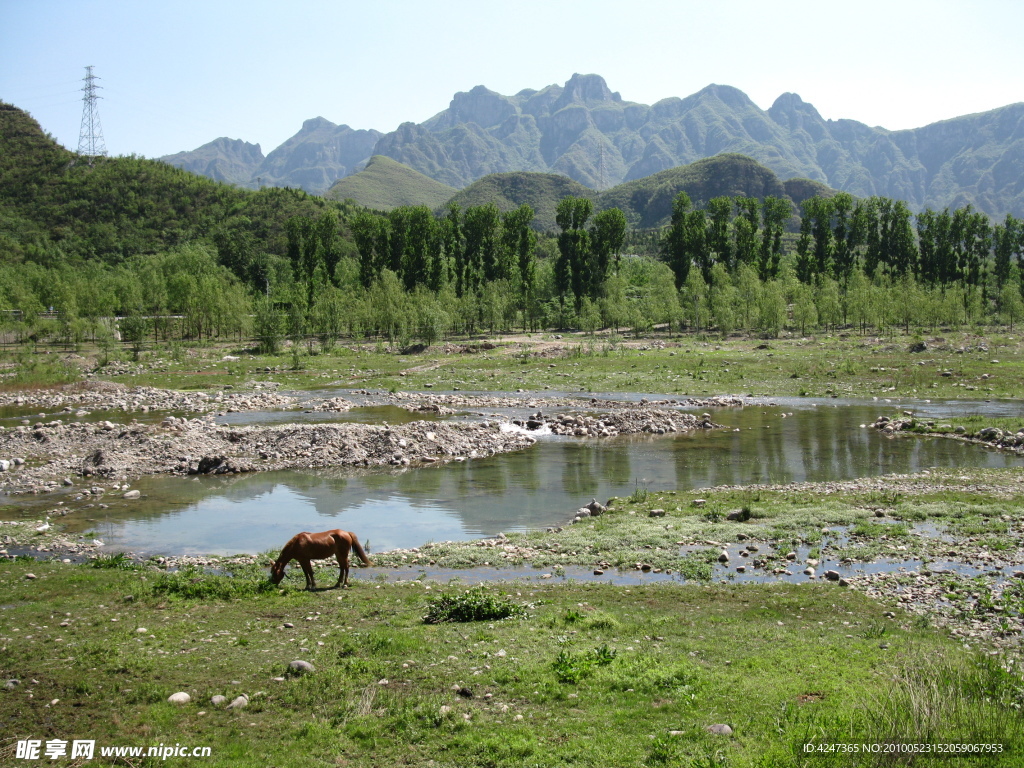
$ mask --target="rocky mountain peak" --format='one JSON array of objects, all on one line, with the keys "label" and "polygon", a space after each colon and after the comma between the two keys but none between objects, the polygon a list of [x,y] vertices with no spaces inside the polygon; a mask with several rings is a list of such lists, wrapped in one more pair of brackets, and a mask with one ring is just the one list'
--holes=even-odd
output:
[{"label": "rocky mountain peak", "polygon": [[804,130],[813,135],[821,135],[821,126],[825,122],[814,106],[802,100],[798,94],[787,92],[778,97],[768,111],[769,116],[776,124],[793,131]]},{"label": "rocky mountain peak", "polygon": [[332,129],[338,127],[337,125],[326,119],[321,116],[304,120],[300,133],[308,133],[327,128],[328,129]]},{"label": "rocky mountain peak", "polygon": [[507,97],[490,90],[482,85],[477,85],[468,92],[459,92],[455,94],[442,121],[443,127],[448,127],[462,123],[474,123],[482,127],[488,127],[501,124],[509,117],[517,113],[517,108]]},{"label": "rocky mountain peak", "polygon": [[621,102],[621,95],[611,92],[602,76],[594,74],[584,74],[574,73],[572,77],[567,81],[556,103],[554,111],[574,103],[581,103],[588,104],[607,102]]}]

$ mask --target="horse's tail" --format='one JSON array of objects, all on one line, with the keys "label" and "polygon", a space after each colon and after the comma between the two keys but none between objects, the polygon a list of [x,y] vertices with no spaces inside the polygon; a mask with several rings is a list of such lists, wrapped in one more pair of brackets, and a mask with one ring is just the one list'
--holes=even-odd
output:
[{"label": "horse's tail", "polygon": [[352,548],[355,553],[367,567],[372,565],[372,564],[357,537],[354,533],[351,535],[352,541]]}]

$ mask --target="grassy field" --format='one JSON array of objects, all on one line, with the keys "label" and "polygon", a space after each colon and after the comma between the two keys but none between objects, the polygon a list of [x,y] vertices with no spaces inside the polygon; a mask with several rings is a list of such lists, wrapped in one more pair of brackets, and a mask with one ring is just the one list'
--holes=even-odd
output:
[{"label": "grassy field", "polygon": [[[4,566],[1,578],[3,676],[21,683],[0,693],[5,738],[0,759],[12,765],[16,739],[95,739],[98,746],[209,745],[211,766],[622,766],[1019,765],[1024,734],[1019,712],[1024,696],[1018,676],[1006,673],[995,659],[968,650],[903,614],[886,617],[886,607],[836,585],[652,585],[629,587],[576,583],[501,583],[473,589],[415,581],[380,583],[361,570],[348,591],[267,590],[262,572],[211,575],[17,561]],[[1003,755],[970,759],[803,752],[806,744],[994,743]],[[446,592],[460,622],[425,623],[439,592]],[[217,694],[232,700],[245,693],[248,706],[231,710],[209,702]],[[309,661],[316,670],[299,676],[288,671],[292,660]],[[189,704],[171,704],[166,698],[180,690],[192,696]],[[157,765],[160,759],[123,760],[124,765]],[[716,724],[730,725],[731,736],[708,732]],[[506,603],[518,615],[497,619]]]},{"label": "grassy field", "polygon": [[[107,366],[99,366],[103,356],[83,346],[74,362],[104,379],[178,389],[243,388],[252,382],[271,380],[291,389],[351,387],[392,390],[450,389],[500,391],[624,391],[694,395],[751,393],[768,396],[971,398],[1024,397],[1024,344],[1016,334],[979,335],[957,333],[925,338],[925,352],[908,352],[921,337],[877,337],[852,334],[770,340],[743,337],[659,336],[638,340],[580,334],[517,336],[456,342],[405,355],[383,343],[338,345],[330,354],[311,354],[308,346],[295,347],[275,356],[256,356],[243,347],[229,345],[187,346],[176,344],[149,346],[135,363],[126,352]],[[20,355],[18,385],[58,380],[69,376],[63,353],[50,349],[47,355]],[[15,352],[3,353],[13,368]]]},{"label": "grassy field", "polygon": [[[1024,601],[1021,589],[1005,589],[996,570],[975,580],[949,575],[935,581],[942,595],[900,607],[901,573],[878,599],[824,580],[767,584],[723,582],[716,557],[726,542],[759,542],[767,570],[787,568],[790,547],[818,560],[848,558],[860,563],[895,554],[928,562],[951,556],[978,563],[1012,557],[1022,548],[1020,470],[961,470],[857,485],[704,490],[653,494],[640,489],[603,516],[554,532],[515,533],[494,547],[469,542],[375,556],[377,569],[354,571],[352,589],[303,592],[301,574],[293,567],[281,590],[269,588],[265,569],[253,564],[218,574],[192,570],[169,572],[110,556],[94,567],[18,558],[0,563],[0,679],[19,681],[0,689],[0,764],[33,764],[15,757],[19,739],[95,739],[98,747],[210,746],[207,759],[120,757],[120,765],[315,766],[750,766],[1017,766],[1024,757],[1024,686],[1013,647]],[[18,366],[6,390],[75,379],[75,365],[109,381],[184,389],[248,388],[257,382],[275,382],[283,389],[629,391],[683,395],[726,394],[987,399],[1024,396],[1024,350],[1015,336],[948,334],[942,341],[928,336],[924,353],[907,351],[917,339],[846,336],[772,340],[682,337],[630,340],[544,335],[466,342],[405,355],[380,345],[340,346],[330,355],[298,351],[260,358],[239,347],[162,345],[100,367],[96,351],[5,356]],[[477,589],[420,578],[425,568],[486,566],[542,567],[552,578],[492,582]],[[640,563],[687,579],[627,586],[560,579],[569,566],[632,570]],[[913,744],[993,744],[1004,751],[976,756],[907,753]],[[951,626],[999,633],[1001,651],[956,634]],[[429,623],[441,594],[460,622]],[[243,695],[248,704],[230,710],[210,697]],[[288,669],[293,660],[309,661],[316,671],[297,675]],[[946,538],[921,536],[916,526],[932,526]],[[167,702],[176,691],[191,695],[188,705]],[[708,732],[725,723],[732,734]]]}]

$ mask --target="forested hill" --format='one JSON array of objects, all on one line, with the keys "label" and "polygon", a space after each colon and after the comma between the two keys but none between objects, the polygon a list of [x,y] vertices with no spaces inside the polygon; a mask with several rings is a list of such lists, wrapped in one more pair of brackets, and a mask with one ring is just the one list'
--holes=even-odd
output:
[{"label": "forested hill", "polygon": [[534,210],[535,216],[533,226],[540,230],[555,230],[556,206],[564,198],[570,196],[597,199],[597,192],[563,175],[523,172],[491,174],[480,179],[459,192],[450,200],[462,208],[493,203],[504,213],[525,204]]},{"label": "forested hill", "polygon": [[[408,122],[370,142],[375,132],[355,132],[346,127],[310,120],[294,138],[274,151],[276,175],[298,184],[303,174],[321,184],[323,177],[310,170],[317,156],[345,150],[348,160],[340,166],[324,167],[336,179],[359,170],[355,156],[386,155],[438,181],[461,188],[488,174],[521,171],[563,174],[591,188],[601,190],[722,153],[746,154],[774,171],[782,179],[805,177],[861,197],[877,195],[905,201],[912,210],[971,205],[999,220],[1007,213],[1024,217],[1024,102],[913,129],[892,131],[851,120],[827,120],[796,94],[784,93],[765,111],[736,88],[713,84],[685,98],[668,97],[652,105],[629,102],[611,90],[599,75],[574,75],[565,83],[505,96],[480,86],[455,94],[447,109],[420,124]],[[251,154],[245,146],[224,145],[223,164],[211,163],[212,145],[175,156],[172,161],[203,173],[203,164],[225,174],[227,167],[236,170]],[[265,183],[273,176],[253,159],[250,178],[262,173]],[[306,190],[321,192],[327,189],[305,185]]]},{"label": "forested hill", "polygon": [[734,154],[723,154],[620,185],[601,193],[560,174],[548,174],[522,171],[487,175],[458,192],[386,157],[374,156],[365,170],[336,183],[328,196],[335,199],[347,199],[373,209],[388,211],[400,206],[425,205],[440,215],[451,202],[463,209],[493,203],[504,213],[526,204],[534,210],[533,228],[542,232],[556,229],[555,210],[561,199],[569,196],[589,198],[598,211],[616,207],[623,211],[630,226],[643,229],[660,227],[668,223],[674,198],[680,192],[686,192],[695,205],[702,206],[714,197],[781,198],[798,205],[811,196],[833,196],[837,192],[823,184],[806,179],[781,180],[773,171],[746,156]]},{"label": "forested hill", "polygon": [[294,215],[316,216],[329,208],[339,209],[343,207],[292,189],[267,189],[255,193],[210,180],[157,161],[129,157],[86,160],[60,147],[26,112],[0,101],[0,262],[34,261],[46,264],[64,260],[96,259],[113,264],[137,254],[155,253],[188,242],[212,242],[217,238],[245,238],[259,243],[262,251],[283,256],[286,249],[285,223]]},{"label": "forested hill", "polygon": [[621,184],[600,195],[598,201],[598,209],[620,208],[633,227],[650,228],[666,224],[671,217],[673,201],[680,192],[686,192],[695,205],[702,206],[715,197],[738,197],[755,198],[762,201],[769,196],[792,201],[796,206],[812,196],[830,197],[837,192],[823,184],[806,179],[792,179],[783,181],[770,169],[748,157],[736,154],[722,154],[686,165],[666,170],[638,180]]}]

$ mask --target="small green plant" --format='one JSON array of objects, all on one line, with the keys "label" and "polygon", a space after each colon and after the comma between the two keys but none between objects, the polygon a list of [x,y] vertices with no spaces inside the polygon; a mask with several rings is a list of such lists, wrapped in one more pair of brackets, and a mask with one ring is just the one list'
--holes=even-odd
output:
[{"label": "small green plant", "polygon": [[99,555],[89,563],[90,567],[101,569],[110,569],[131,570],[138,567],[126,553],[121,552],[110,555]]},{"label": "small green plant", "polygon": [[558,682],[570,684],[576,684],[591,674],[596,666],[605,666],[611,664],[617,656],[617,652],[605,644],[588,653],[572,653],[565,648],[561,649],[552,664],[552,669]]},{"label": "small green plant", "polygon": [[525,614],[525,608],[507,597],[490,594],[483,586],[476,586],[460,594],[444,593],[428,601],[428,610],[422,621],[428,624],[435,624],[451,622],[491,621],[504,619]]},{"label": "small green plant", "polygon": [[633,503],[643,503],[649,500],[650,492],[646,487],[640,489],[639,484],[637,479],[635,482],[635,490],[627,499],[628,502]]}]

